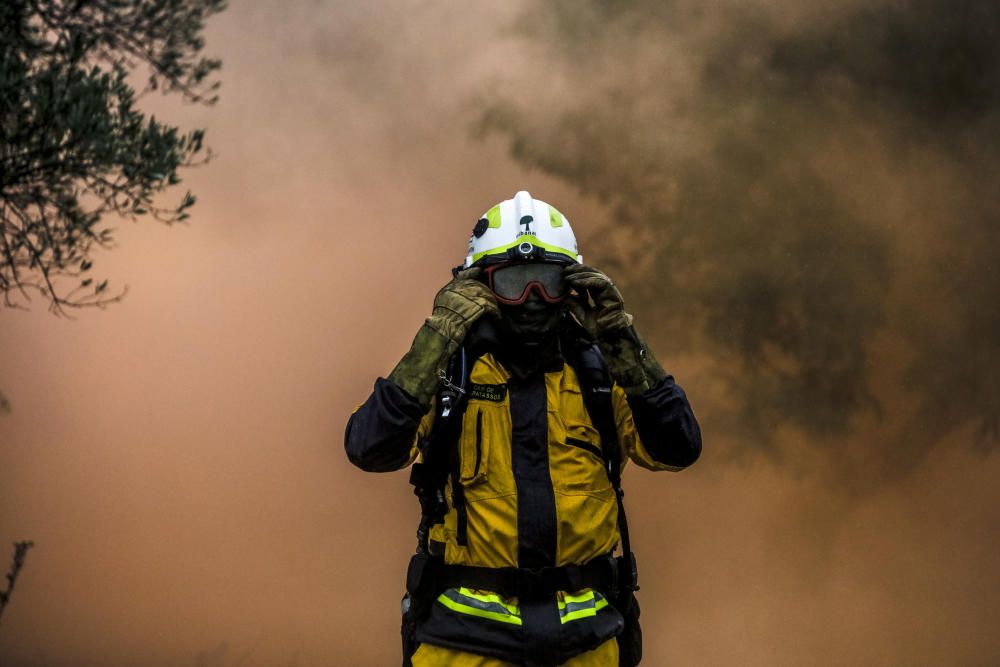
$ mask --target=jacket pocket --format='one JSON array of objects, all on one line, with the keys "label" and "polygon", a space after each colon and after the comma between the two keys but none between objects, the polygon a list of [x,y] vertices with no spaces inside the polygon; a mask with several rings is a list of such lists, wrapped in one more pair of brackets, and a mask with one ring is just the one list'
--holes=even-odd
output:
[{"label": "jacket pocket", "polygon": [[566,444],[587,451],[596,457],[603,465],[604,459],[601,448],[596,444],[572,437],[566,437]]},{"label": "jacket pocket", "polygon": [[554,488],[565,493],[591,493],[602,492],[609,488],[610,484],[605,468],[603,454],[599,436],[594,429],[585,427],[581,420],[564,419],[561,423],[562,428],[558,428],[551,434],[552,440],[549,447],[550,471]]},{"label": "jacket pocket", "polygon": [[464,419],[462,439],[460,478],[461,483],[466,486],[473,485],[486,479],[488,471],[489,448],[490,438],[484,437],[484,418],[483,409],[478,406],[469,406]]}]

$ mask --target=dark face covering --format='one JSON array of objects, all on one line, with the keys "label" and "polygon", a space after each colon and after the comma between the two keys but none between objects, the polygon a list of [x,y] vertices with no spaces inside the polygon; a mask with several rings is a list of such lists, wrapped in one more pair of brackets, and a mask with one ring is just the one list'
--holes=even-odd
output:
[{"label": "dark face covering", "polygon": [[498,351],[501,360],[515,375],[526,376],[540,369],[559,355],[557,332],[565,310],[565,304],[550,304],[536,294],[532,294],[522,305],[500,305],[501,319],[497,325],[502,351]]},{"label": "dark face covering", "polygon": [[562,304],[551,304],[545,301],[536,294],[532,294],[524,304],[515,306],[500,304],[501,317],[500,328],[506,343],[514,345],[522,345],[528,348],[537,347],[554,334],[563,311]]}]

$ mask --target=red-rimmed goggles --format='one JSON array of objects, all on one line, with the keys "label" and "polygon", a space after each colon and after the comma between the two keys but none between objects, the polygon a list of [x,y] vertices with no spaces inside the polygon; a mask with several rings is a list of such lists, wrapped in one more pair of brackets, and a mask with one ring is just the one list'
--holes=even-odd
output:
[{"label": "red-rimmed goggles", "polygon": [[493,292],[498,302],[508,305],[520,305],[527,301],[533,291],[548,303],[559,303],[565,298],[567,290],[563,278],[564,264],[544,262],[523,262],[519,263],[506,263],[489,266],[484,269],[487,284]]}]

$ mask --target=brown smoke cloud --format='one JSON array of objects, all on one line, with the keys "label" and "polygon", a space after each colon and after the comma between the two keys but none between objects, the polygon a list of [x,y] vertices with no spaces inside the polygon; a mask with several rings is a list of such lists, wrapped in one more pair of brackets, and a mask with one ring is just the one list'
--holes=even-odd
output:
[{"label": "brown smoke cloud", "polygon": [[[1000,341],[997,215],[991,202],[998,187],[1000,108],[1000,8],[985,1],[839,2],[811,8],[788,2],[635,2],[541,2],[519,22],[525,45],[550,62],[545,74],[559,82],[524,95],[516,81],[494,97],[481,118],[480,132],[508,137],[514,159],[566,180],[611,209],[606,233],[626,239],[617,250],[597,257],[617,264],[658,343],[703,359],[705,381],[716,385],[716,398],[703,408],[708,419],[739,440],[734,458],[762,451],[774,459],[790,455],[777,436],[783,431],[828,450],[836,467],[850,445],[883,473],[858,479],[853,460],[836,482],[862,492],[905,473],[947,437],[969,426],[975,446],[990,451],[1000,442],[997,415],[1000,411]],[[867,456],[875,442],[887,443],[876,457]]]},{"label": "brown smoke cloud", "polygon": [[[13,410],[0,418],[0,541],[35,540],[0,632],[0,667],[398,665],[398,598],[419,512],[403,474],[367,475],[349,466],[340,443],[348,414],[404,352],[482,211],[521,188],[561,208],[578,231],[584,256],[619,279],[640,329],[689,394],[705,431],[705,455],[680,475],[625,473],[630,522],[640,561],[647,665],[986,665],[1000,662],[1000,614],[998,458],[980,432],[997,410],[995,227],[996,115],[995,9],[973,4],[836,2],[614,3],[479,2],[461,9],[442,1],[236,3],[209,26],[208,50],[224,59],[222,101],[214,110],[150,100],[154,111],[185,126],[204,127],[218,159],[187,176],[199,200],[189,227],[116,223],[120,248],[99,257],[94,269],[131,288],[125,303],[66,322],[35,310],[0,313],[0,385]],[[978,76],[917,75],[940,62]]]}]

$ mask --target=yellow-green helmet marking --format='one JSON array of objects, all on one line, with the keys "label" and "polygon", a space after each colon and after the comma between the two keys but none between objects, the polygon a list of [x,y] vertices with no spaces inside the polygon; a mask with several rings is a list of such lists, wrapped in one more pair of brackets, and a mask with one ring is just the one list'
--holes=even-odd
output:
[{"label": "yellow-green helmet marking", "polygon": [[503,201],[489,209],[475,224],[464,266],[469,267],[475,264],[516,259],[538,259],[571,263],[583,263],[578,251],[576,239],[568,220],[562,213],[545,202],[534,198],[526,191],[520,191],[511,199]]}]

